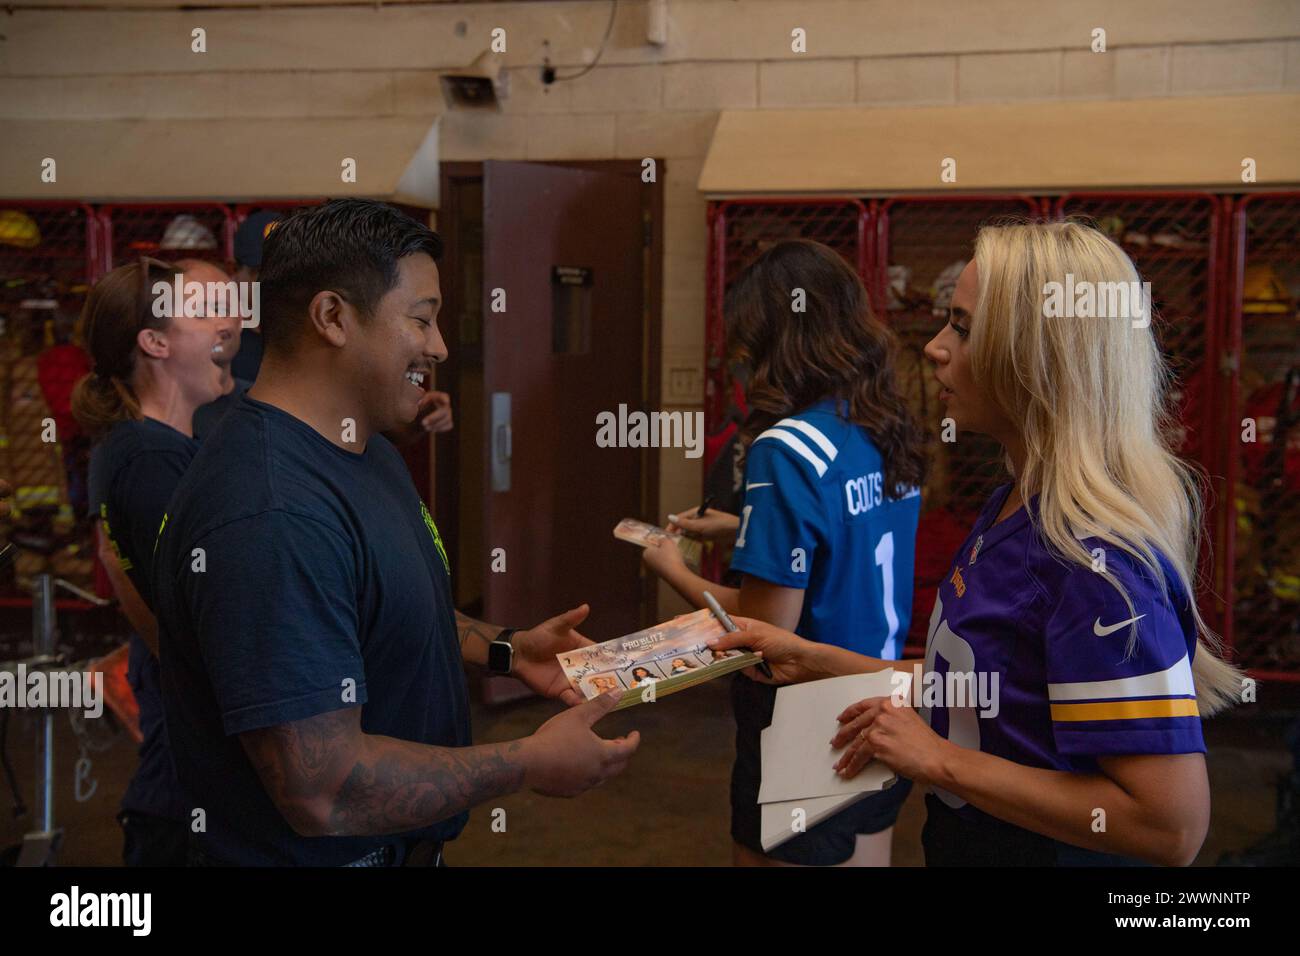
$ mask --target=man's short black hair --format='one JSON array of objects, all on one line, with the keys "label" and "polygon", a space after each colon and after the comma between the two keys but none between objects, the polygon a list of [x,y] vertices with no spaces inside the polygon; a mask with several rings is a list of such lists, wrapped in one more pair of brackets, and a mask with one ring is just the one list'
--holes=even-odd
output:
[{"label": "man's short black hair", "polygon": [[287,353],[300,332],[310,301],[321,290],[335,291],[368,319],[380,301],[397,283],[399,259],[422,252],[437,261],[442,255],[442,241],[435,232],[383,202],[345,198],[301,209],[279,223],[265,239],[260,277],[260,326],[266,348]]}]

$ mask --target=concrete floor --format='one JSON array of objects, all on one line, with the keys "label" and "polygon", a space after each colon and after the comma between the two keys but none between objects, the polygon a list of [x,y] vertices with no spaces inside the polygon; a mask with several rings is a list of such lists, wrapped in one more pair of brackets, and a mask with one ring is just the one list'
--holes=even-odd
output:
[{"label": "concrete floor", "polygon": [[[730,864],[728,782],[733,750],[733,728],[725,679],[608,717],[597,727],[605,737],[640,729],[643,747],[625,775],[575,800],[553,800],[522,792],[475,811],[465,832],[447,853],[451,865],[637,865],[721,866]],[[1274,827],[1274,778],[1291,764],[1282,743],[1286,715],[1253,718],[1229,717],[1206,724],[1214,808],[1210,833],[1197,864],[1212,864],[1223,850],[1243,846]],[[66,832],[60,862],[69,865],[115,865],[120,862],[121,836],[113,815],[134,766],[134,748],[124,736],[103,753],[92,755],[96,790],[86,803],[74,801],[72,769],[78,753],[67,719],[58,719],[56,819]],[[495,708],[473,707],[476,742],[503,740],[529,733],[555,711],[555,704],[533,699]],[[894,836],[894,864],[915,867],[923,863],[919,840],[924,814],[921,790],[916,787],[905,806]],[[9,751],[26,799],[31,803],[33,724],[21,717],[9,721]],[[0,788],[0,846],[18,842],[32,820],[13,818],[8,790]],[[505,809],[506,832],[492,832],[493,806]]]}]

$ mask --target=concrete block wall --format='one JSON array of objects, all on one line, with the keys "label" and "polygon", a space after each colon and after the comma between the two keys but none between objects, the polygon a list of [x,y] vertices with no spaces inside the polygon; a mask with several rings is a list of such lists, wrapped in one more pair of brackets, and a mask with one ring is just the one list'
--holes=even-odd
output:
[{"label": "concrete block wall", "polygon": [[[566,75],[590,63],[606,30],[612,5],[606,2],[389,4],[379,7],[281,4],[244,9],[181,10],[162,0],[93,0],[84,8],[10,10],[0,18],[0,119],[417,116],[441,117],[440,146],[446,160],[660,158],[667,164],[662,389],[671,409],[701,407],[704,312],[705,199],[694,189],[719,111],[922,105],[1203,95],[1300,90],[1300,5],[1291,0],[1147,0],[1093,0],[1085,6],[1066,0],[925,0],[904,4],[882,0],[668,0],[668,44],[646,44],[647,0],[622,1],[600,64],[584,76],[544,87],[538,74],[545,55]],[[499,114],[445,112],[436,71],[467,64],[489,44],[493,28],[505,29],[510,94]],[[701,463],[667,452],[661,456],[660,497],[666,511],[697,503]],[[194,29],[206,30],[207,52],[192,52]],[[1106,53],[1091,51],[1095,28],[1106,30]],[[805,31],[806,53],[791,49],[795,28]],[[680,607],[665,595],[663,611]]]}]

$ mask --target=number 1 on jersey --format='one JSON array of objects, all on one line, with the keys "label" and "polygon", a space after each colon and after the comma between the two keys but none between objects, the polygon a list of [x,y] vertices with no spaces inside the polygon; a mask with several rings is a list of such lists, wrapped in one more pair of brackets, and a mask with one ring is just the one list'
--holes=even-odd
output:
[{"label": "number 1 on jersey", "polygon": [[884,534],[874,550],[875,562],[881,569],[883,609],[888,627],[888,634],[881,653],[882,659],[893,659],[897,658],[896,647],[896,637],[899,626],[899,621],[895,606],[894,595],[894,571],[893,567],[894,549],[893,531]]},{"label": "number 1 on jersey", "polygon": [[753,505],[745,505],[742,510],[742,521],[736,543],[736,548],[741,548],[745,547],[745,536],[747,528],[753,508]]}]

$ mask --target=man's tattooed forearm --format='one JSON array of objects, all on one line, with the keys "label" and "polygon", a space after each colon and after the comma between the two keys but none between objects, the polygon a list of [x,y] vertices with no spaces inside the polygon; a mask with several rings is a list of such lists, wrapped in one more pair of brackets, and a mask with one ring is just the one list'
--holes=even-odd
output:
[{"label": "man's tattooed forearm", "polygon": [[359,709],[346,709],[240,735],[244,748],[266,791],[287,821],[301,833],[312,835],[377,835],[415,830],[446,819],[485,800],[517,791],[525,783],[523,743],[518,741],[464,748],[436,747],[388,737],[366,735],[360,731]]},{"label": "man's tattooed forearm", "polygon": [[455,614],[460,645],[463,649],[469,637],[478,638],[486,644],[491,644],[503,629],[466,616],[457,611]]},{"label": "man's tattooed forearm", "polygon": [[334,834],[383,834],[417,829],[448,818],[490,798],[513,792],[523,785],[522,744],[518,741],[471,748],[439,748],[437,759],[429,760],[429,748],[420,746],[418,754],[411,752],[412,744],[387,738],[376,738],[370,756],[356,763],[336,793],[327,831]]}]

